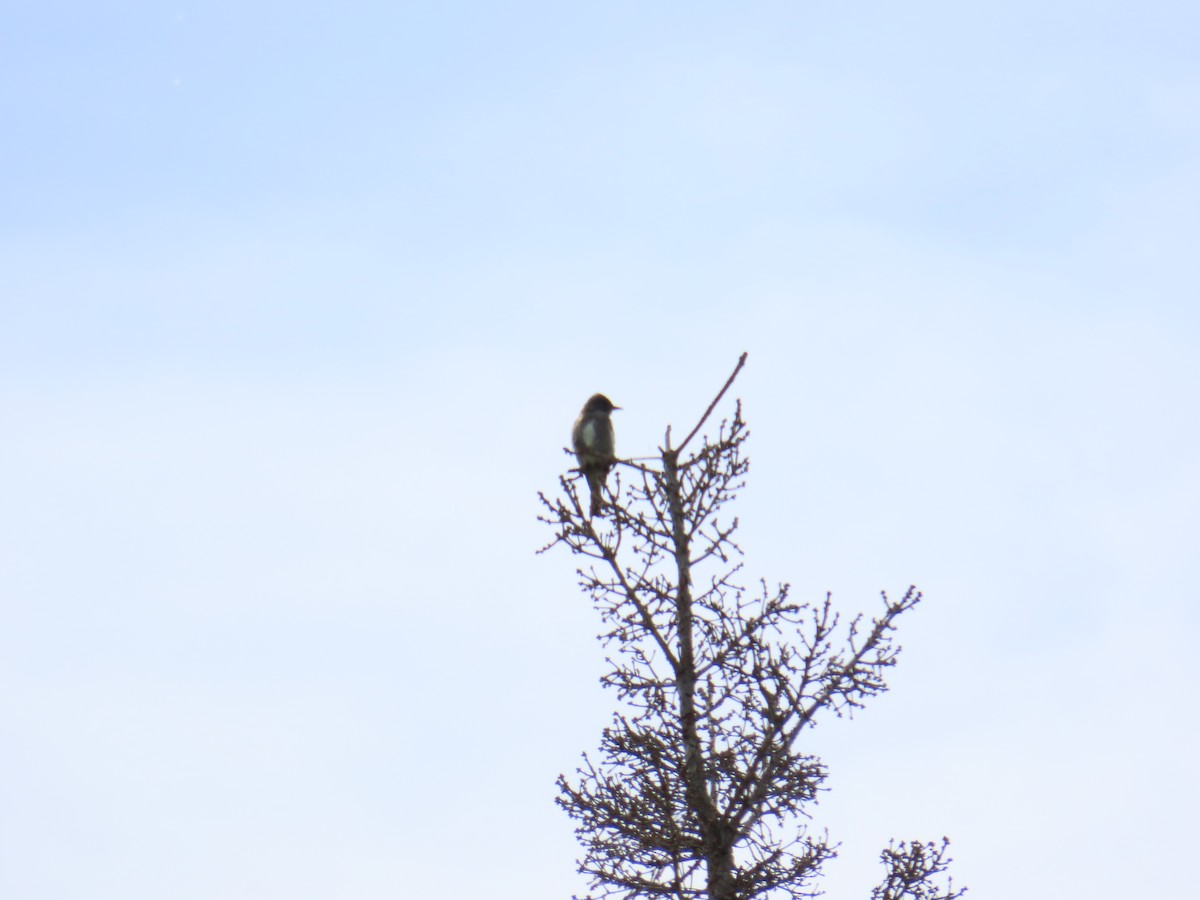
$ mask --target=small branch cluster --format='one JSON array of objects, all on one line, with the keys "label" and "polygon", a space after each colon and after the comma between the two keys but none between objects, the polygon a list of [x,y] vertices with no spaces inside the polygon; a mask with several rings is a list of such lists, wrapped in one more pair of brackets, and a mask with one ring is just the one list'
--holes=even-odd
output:
[{"label": "small branch cluster", "polygon": [[[957,900],[966,893],[966,888],[954,889],[952,878],[947,874],[952,859],[948,854],[949,840],[943,837],[940,845],[918,841],[893,843],[880,854],[886,873],[884,882],[872,891],[872,900]],[[940,884],[942,875],[946,875],[944,887]]]}]

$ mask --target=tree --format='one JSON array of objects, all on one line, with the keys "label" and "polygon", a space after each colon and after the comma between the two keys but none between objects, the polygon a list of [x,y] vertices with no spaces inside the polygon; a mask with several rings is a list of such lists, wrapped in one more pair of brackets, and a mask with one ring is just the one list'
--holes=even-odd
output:
[{"label": "tree", "polygon": [[[843,629],[828,595],[818,604],[792,600],[786,583],[770,590],[764,580],[752,591],[741,584],[741,550],[733,538],[739,524],[725,509],[744,485],[749,466],[743,449],[749,433],[737,400],[732,415],[688,457],[683,454],[723,398],[747,360],[746,354],[687,438],[673,448],[669,426],[655,465],[620,459],[608,518],[588,516],[574,478],[560,477],[561,497],[539,495],[555,537],[542,551],[561,543],[586,560],[577,573],[600,614],[610,668],[600,681],[617,692],[620,707],[601,736],[598,758],[585,754],[573,777],[559,776],[557,802],[574,821],[584,854],[577,864],[594,891],[588,897],[745,899],[813,896],[822,864],[836,854],[836,846],[806,825],[807,811],[827,775],[822,761],[802,751],[800,737],[823,713],[843,716],[886,689],[883,676],[900,652],[892,637],[897,619],[920,603],[921,594],[912,587],[897,601],[883,595],[883,611],[869,622],[857,616]],[[903,842],[884,850],[885,878],[872,900],[956,900],[963,892],[940,882],[949,859],[943,843]]]}]

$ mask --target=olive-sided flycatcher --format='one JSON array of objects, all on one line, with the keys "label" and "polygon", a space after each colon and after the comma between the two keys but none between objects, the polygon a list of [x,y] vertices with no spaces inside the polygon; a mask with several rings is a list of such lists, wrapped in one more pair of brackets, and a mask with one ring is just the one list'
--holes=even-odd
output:
[{"label": "olive-sided flycatcher", "polygon": [[602,493],[607,475],[615,461],[615,436],[609,413],[618,408],[603,394],[595,394],[585,403],[572,429],[572,444],[581,468],[588,483],[591,499],[590,511],[592,516],[599,514],[602,504]]}]

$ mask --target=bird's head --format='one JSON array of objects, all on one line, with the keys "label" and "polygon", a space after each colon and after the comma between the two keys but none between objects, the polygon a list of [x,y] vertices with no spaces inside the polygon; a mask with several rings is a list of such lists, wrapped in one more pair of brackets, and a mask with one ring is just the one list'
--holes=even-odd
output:
[{"label": "bird's head", "polygon": [[607,414],[614,410],[621,409],[613,404],[605,395],[598,393],[589,398],[583,409],[583,414]]}]

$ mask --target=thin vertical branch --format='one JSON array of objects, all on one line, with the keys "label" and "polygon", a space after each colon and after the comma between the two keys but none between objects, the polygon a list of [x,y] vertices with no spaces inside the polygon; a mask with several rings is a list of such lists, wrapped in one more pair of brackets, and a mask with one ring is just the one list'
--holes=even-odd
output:
[{"label": "thin vertical branch", "polygon": [[[744,366],[748,357],[748,352],[743,352],[739,358],[734,370],[698,422],[676,450],[677,457],[699,431],[725,394]],[[669,447],[669,428],[668,430],[668,449]]]}]

